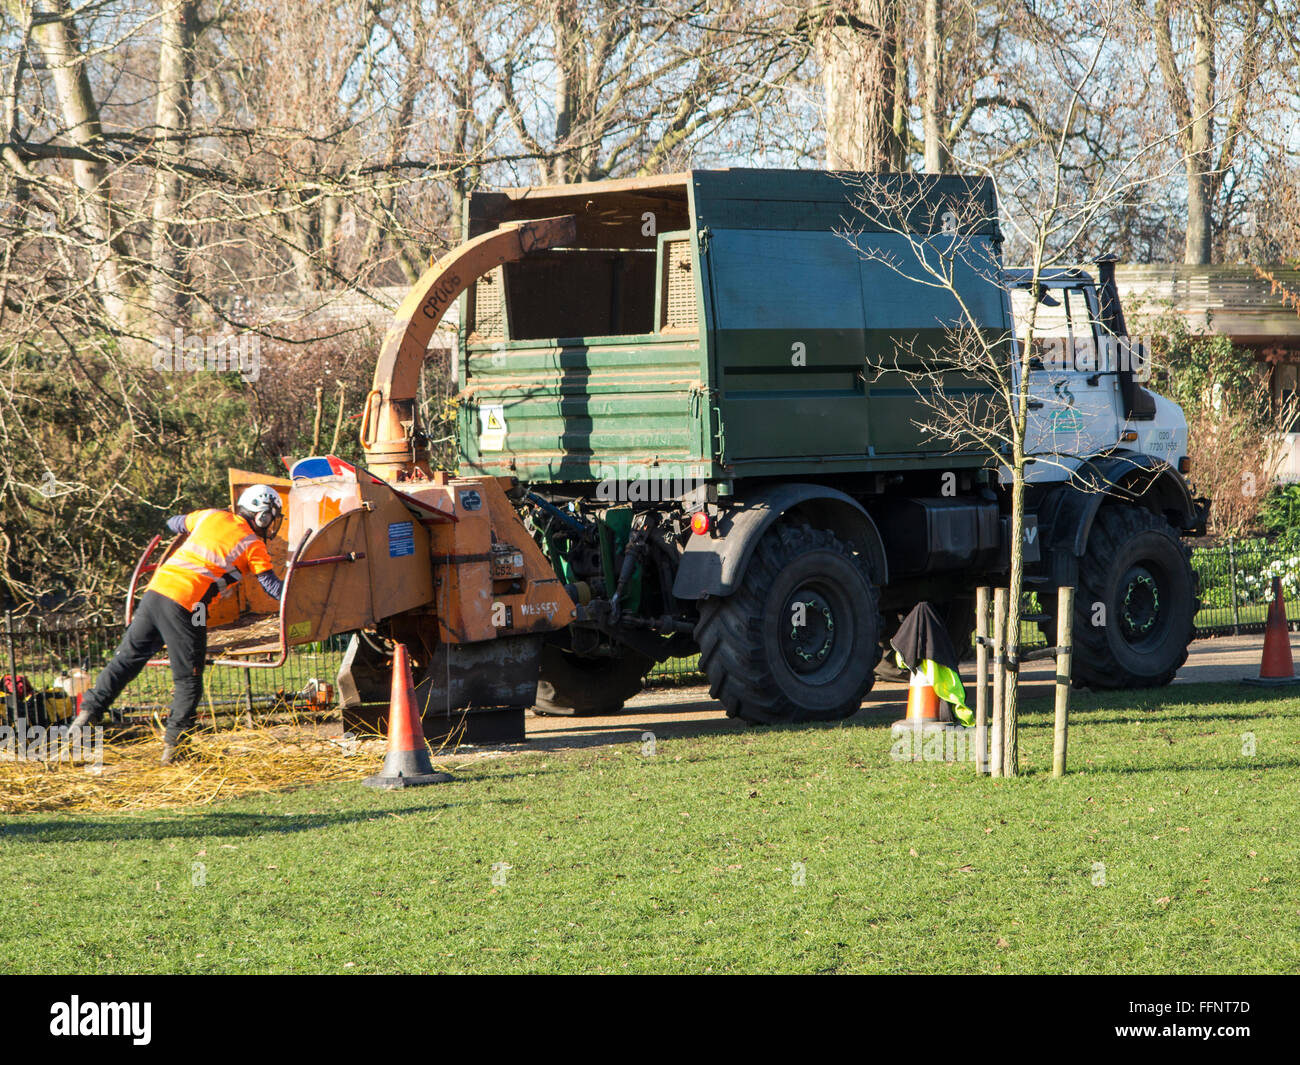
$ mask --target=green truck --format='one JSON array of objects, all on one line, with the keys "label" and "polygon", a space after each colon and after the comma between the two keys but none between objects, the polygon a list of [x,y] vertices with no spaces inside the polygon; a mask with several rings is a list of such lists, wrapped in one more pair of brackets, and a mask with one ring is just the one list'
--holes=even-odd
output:
[{"label": "green truck", "polygon": [[[939,605],[959,646],[970,644],[975,587],[998,583],[1009,567],[1007,473],[986,449],[960,448],[926,428],[924,386],[980,397],[988,382],[956,369],[936,380],[918,375],[917,352],[940,352],[964,324],[1003,341],[1011,364],[1018,315],[1034,304],[1053,337],[1031,361],[1030,442],[1039,458],[1029,469],[1023,557],[1053,637],[1054,588],[1076,585],[1075,679],[1096,688],[1166,684],[1186,658],[1198,599],[1184,538],[1204,525],[1204,510],[1187,489],[1187,424],[1177,405],[1145,388],[1143,367],[1131,361],[1111,263],[1041,274],[1003,269],[995,191],[983,178],[727,169],[648,178],[472,194],[467,207],[467,241],[514,221],[574,216],[576,238],[484,272],[462,295],[457,363],[460,473],[516,477],[518,506],[577,606],[576,621],[550,638],[543,652],[536,707],[543,712],[585,714],[617,711],[658,661],[698,653],[712,693],[732,716],[763,723],[841,718],[860,707],[889,634],[916,602]],[[940,238],[963,249],[949,287],[936,286],[916,260]]]}]

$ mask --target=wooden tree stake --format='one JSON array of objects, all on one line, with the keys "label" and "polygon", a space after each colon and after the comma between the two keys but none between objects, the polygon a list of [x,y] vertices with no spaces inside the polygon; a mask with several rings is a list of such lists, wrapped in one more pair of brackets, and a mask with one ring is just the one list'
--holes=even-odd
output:
[{"label": "wooden tree stake", "polygon": [[1003,777],[1003,757],[1004,703],[1006,676],[1005,662],[1006,630],[1009,596],[1008,588],[996,588],[994,593],[993,646],[992,719],[989,755],[992,777]]},{"label": "wooden tree stake", "polygon": [[1072,666],[1072,641],[1074,588],[1061,586],[1058,590],[1057,646],[1055,688],[1053,758],[1052,776],[1062,777],[1066,770],[1068,735],[1068,712]]},{"label": "wooden tree stake", "polygon": [[989,624],[990,588],[980,586],[976,591],[976,628],[975,737],[977,774],[988,773],[988,669],[989,659],[987,641],[989,634]]}]

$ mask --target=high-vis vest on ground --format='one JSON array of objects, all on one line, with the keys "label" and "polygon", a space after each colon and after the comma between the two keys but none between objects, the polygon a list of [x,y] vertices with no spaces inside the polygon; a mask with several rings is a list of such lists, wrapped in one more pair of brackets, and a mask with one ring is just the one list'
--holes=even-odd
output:
[{"label": "high-vis vest on ground", "polygon": [[208,509],[186,515],[185,526],[189,534],[179,547],[155,573],[147,587],[191,610],[201,602],[209,602],[242,579],[245,574],[258,574],[273,571],[273,564],[264,543],[243,518],[226,510]]}]

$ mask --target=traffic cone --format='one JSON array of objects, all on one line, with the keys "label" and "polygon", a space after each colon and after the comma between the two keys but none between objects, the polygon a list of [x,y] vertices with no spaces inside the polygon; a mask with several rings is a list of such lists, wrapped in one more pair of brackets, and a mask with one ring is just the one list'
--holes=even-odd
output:
[{"label": "traffic cone", "polygon": [[[926,671],[910,671],[906,716],[891,725],[891,737],[894,742],[890,757],[908,758],[917,761],[923,760],[932,737],[951,731],[958,731],[959,727],[954,723],[948,704],[939,698]],[[943,757],[942,743],[936,756]]]},{"label": "traffic cone", "polygon": [[947,704],[939,699],[928,677],[924,672],[917,670],[910,673],[906,720],[914,724],[945,723],[953,720]]},{"label": "traffic cone", "polygon": [[1284,601],[1280,577],[1274,577],[1272,585],[1273,599],[1269,608],[1259,676],[1255,678],[1244,678],[1247,683],[1265,686],[1276,686],[1300,683],[1300,678],[1295,675]]},{"label": "traffic cone", "polygon": [[420,717],[416,709],[413,678],[407,650],[403,644],[396,643],[393,657],[389,731],[386,758],[380,774],[366,778],[363,782],[368,787],[390,789],[447,782],[453,779],[448,773],[434,771],[426,745]]},{"label": "traffic cone", "polygon": [[945,730],[956,727],[948,704],[939,698],[926,671],[910,671],[906,716],[894,723],[893,730],[912,729],[922,734],[935,730]]}]

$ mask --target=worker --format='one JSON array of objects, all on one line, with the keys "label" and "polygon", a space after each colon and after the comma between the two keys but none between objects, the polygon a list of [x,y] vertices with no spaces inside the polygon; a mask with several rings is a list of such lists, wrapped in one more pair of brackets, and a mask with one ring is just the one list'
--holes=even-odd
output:
[{"label": "worker", "polygon": [[248,574],[254,574],[267,594],[278,601],[284,584],[274,573],[266,542],[279,529],[284,512],[279,496],[270,486],[257,484],[242,492],[233,511],[209,509],[171,517],[166,524],[170,532],[189,535],[157,569],[144,593],[113,659],[101,672],[93,688],[85,693],[73,726],[78,728],[97,720],[165,643],[175,686],[172,707],[165,729],[162,764],[169,765],[178,757],[194,726],[206,660],[207,605]]}]

